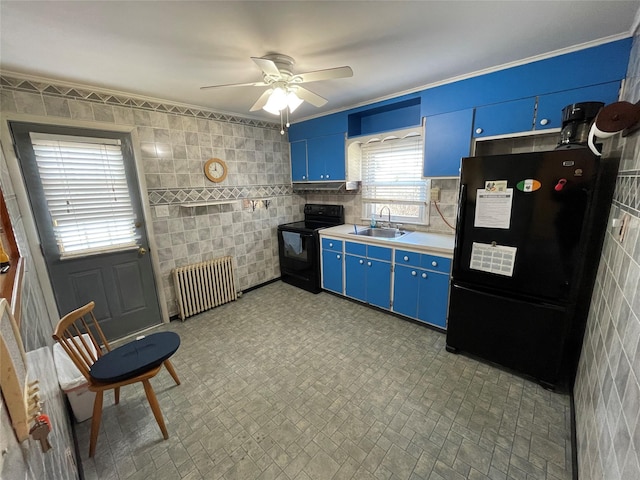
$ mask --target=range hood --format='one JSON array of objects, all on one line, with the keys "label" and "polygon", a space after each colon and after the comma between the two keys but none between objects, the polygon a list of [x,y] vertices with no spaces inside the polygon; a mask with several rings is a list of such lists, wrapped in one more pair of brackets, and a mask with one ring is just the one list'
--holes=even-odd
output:
[{"label": "range hood", "polygon": [[346,181],[326,182],[293,182],[292,186],[294,191],[311,191],[315,190],[328,191],[333,191],[337,192],[342,191],[353,191],[358,190],[360,183],[359,181]]}]

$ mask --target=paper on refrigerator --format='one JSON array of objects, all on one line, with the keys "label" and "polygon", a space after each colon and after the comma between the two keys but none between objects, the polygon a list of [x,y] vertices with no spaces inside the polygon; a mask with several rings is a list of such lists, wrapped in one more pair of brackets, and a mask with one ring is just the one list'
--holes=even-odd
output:
[{"label": "paper on refrigerator", "polygon": [[472,269],[505,276],[512,277],[515,263],[517,248],[508,246],[492,244],[486,244],[473,242],[471,255],[470,268]]},{"label": "paper on refrigerator", "polygon": [[508,188],[503,191],[490,191],[486,189],[477,189],[474,227],[481,228],[490,228],[509,229],[510,225],[513,196],[513,188]]}]

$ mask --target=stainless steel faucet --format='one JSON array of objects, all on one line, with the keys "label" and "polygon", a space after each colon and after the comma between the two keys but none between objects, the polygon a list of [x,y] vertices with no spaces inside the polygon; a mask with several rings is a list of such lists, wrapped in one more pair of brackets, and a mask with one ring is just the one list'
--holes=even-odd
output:
[{"label": "stainless steel faucet", "polygon": [[383,206],[381,209],[379,215],[381,219],[382,217],[382,213],[385,208],[387,209],[388,213],[388,226],[391,227],[391,219],[390,221],[391,215],[390,208],[387,206]]}]

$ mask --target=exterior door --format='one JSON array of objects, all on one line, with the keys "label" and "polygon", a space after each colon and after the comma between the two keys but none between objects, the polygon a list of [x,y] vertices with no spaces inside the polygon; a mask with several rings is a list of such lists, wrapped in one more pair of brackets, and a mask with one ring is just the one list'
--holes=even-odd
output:
[{"label": "exterior door", "polygon": [[74,128],[11,122],[11,129],[53,290],[59,313],[63,315],[93,300],[96,304],[94,312],[107,338],[119,338],[162,322],[154,275],[148,249],[147,234],[129,134]]}]

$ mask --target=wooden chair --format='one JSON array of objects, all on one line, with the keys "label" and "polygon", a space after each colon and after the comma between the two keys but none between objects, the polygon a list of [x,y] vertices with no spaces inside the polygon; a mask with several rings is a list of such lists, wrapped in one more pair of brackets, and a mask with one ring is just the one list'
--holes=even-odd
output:
[{"label": "wooden chair", "polygon": [[119,404],[120,387],[137,382],[142,382],[149,404],[165,440],[169,437],[156,396],[149,380],[155,376],[164,365],[178,386],[181,382],[168,358],[178,349],[180,342],[179,336],[171,331],[152,334],[126,344],[112,350],[99,325],[93,312],[96,303],[92,302],[64,316],[56,326],[53,338],[61,345],[88,382],[88,389],[96,393],[93,410],[90,441],[89,458],[94,456],[101,419],[104,391],[114,389],[115,403]]}]

